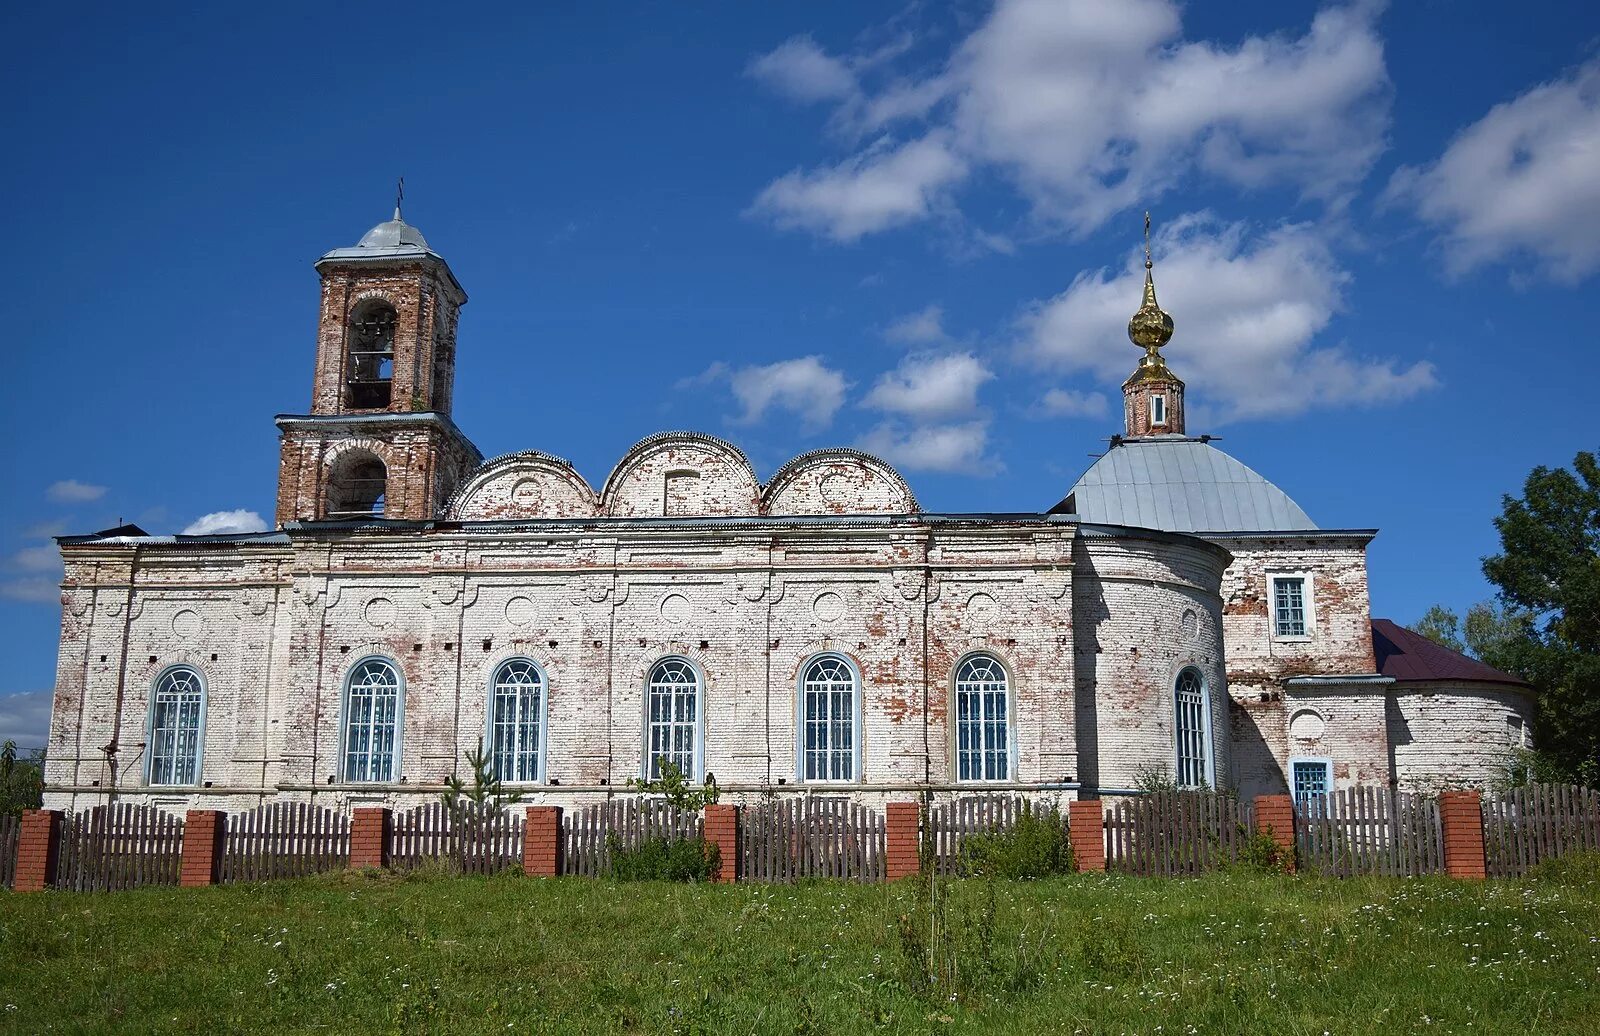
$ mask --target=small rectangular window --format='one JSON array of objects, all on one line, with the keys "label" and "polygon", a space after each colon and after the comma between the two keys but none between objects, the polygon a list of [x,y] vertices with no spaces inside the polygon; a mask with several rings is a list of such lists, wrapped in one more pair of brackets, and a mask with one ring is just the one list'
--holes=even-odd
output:
[{"label": "small rectangular window", "polygon": [[1280,639],[1306,638],[1311,633],[1311,609],[1307,593],[1308,577],[1303,574],[1271,576],[1270,581],[1274,637]]},{"label": "small rectangular window", "polygon": [[1152,425],[1163,425],[1167,423],[1165,395],[1157,394],[1151,396],[1151,417]]},{"label": "small rectangular window", "polygon": [[1310,801],[1325,797],[1332,790],[1331,769],[1331,759],[1292,759],[1290,763],[1293,796],[1297,805],[1302,805]]}]

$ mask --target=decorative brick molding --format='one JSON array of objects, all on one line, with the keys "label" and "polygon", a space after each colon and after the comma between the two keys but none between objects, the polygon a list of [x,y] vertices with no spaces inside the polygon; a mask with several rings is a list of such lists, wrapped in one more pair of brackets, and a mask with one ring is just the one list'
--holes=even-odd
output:
[{"label": "decorative brick molding", "polygon": [[1480,792],[1475,790],[1444,791],[1439,798],[1446,874],[1453,878],[1479,880],[1487,878]]},{"label": "decorative brick molding", "polygon": [[1286,794],[1258,795],[1254,801],[1255,819],[1257,832],[1272,838],[1284,855],[1287,872],[1295,872],[1296,839],[1295,832],[1295,807],[1292,797]]},{"label": "decorative brick molding", "polygon": [[1105,870],[1106,864],[1103,804],[1098,800],[1075,800],[1069,803],[1069,837],[1076,867],[1079,872],[1099,872]]},{"label": "decorative brick molding", "polygon": [[561,830],[562,808],[558,806],[526,806],[525,817],[523,855],[523,872],[527,877],[555,877],[561,874]]},{"label": "decorative brick molding", "polygon": [[918,874],[920,870],[920,805],[915,802],[891,802],[886,804],[886,878],[891,881]]},{"label": "decorative brick molding", "polygon": [[392,827],[391,810],[387,807],[360,807],[352,811],[350,830],[350,853],[349,866],[353,868],[382,868],[388,866],[390,838]]},{"label": "decorative brick molding", "polygon": [[22,815],[14,884],[14,891],[21,892],[43,891],[55,883],[59,856],[60,837],[63,813],[57,810],[25,810]]},{"label": "decorative brick molding", "polygon": [[739,848],[738,830],[739,818],[739,808],[735,805],[712,804],[705,806],[703,827],[705,841],[718,847],[721,864],[714,880],[729,884],[738,880]]},{"label": "decorative brick molding", "polygon": [[223,812],[215,810],[188,810],[186,816],[180,870],[180,886],[187,887],[212,885],[218,883],[221,858],[223,854],[226,823]]}]

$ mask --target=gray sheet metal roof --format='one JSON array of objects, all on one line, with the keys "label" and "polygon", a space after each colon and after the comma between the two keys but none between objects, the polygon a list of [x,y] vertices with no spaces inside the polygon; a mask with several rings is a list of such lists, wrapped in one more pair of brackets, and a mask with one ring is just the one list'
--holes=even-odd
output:
[{"label": "gray sheet metal roof", "polygon": [[1230,532],[1314,530],[1318,527],[1287,494],[1247,466],[1200,439],[1172,436],[1118,441],[1084,473],[1065,500],[1052,510],[1079,515],[1083,521],[1158,529],[1173,532],[1221,533]]}]

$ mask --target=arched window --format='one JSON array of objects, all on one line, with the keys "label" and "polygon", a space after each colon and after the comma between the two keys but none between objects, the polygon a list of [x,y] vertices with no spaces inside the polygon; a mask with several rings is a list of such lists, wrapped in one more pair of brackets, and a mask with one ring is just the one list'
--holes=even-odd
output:
[{"label": "arched window", "polygon": [[386,504],[386,468],[382,460],[366,450],[351,450],[337,458],[329,475],[327,487],[327,518],[346,518],[362,516],[383,516]]},{"label": "arched window", "polygon": [[989,655],[979,654],[967,658],[958,667],[955,680],[958,779],[964,781],[1003,781],[1009,778],[1010,745],[1008,675],[998,660]]},{"label": "arched window", "polygon": [[1189,788],[1208,787],[1214,784],[1209,699],[1205,682],[1199,670],[1191,666],[1184,669],[1178,675],[1175,687],[1176,782],[1180,787]]},{"label": "arched window", "polygon": [[361,660],[350,672],[346,680],[343,752],[343,780],[351,782],[389,782],[397,778],[403,703],[403,685],[398,669],[391,661],[377,656]]},{"label": "arched window", "polygon": [[649,780],[660,779],[662,760],[670,761],[691,781],[699,781],[699,759],[700,677],[694,666],[684,658],[661,659],[650,672],[646,687],[645,776]]},{"label": "arched window", "polygon": [[492,771],[502,781],[531,782],[542,779],[542,742],[545,702],[545,679],[538,666],[526,658],[514,658],[503,663],[495,670],[491,683],[491,695],[488,721]]},{"label": "arched window", "polygon": [[803,780],[831,780],[848,781],[856,779],[857,725],[857,680],[855,671],[848,661],[838,655],[823,655],[811,660],[803,669],[800,688],[801,776]]},{"label": "arched window", "polygon": [[363,305],[353,316],[350,329],[346,375],[348,406],[353,409],[382,409],[388,407],[391,400],[394,354],[394,342],[397,317],[396,310],[385,302],[375,301]]},{"label": "arched window", "polygon": [[148,782],[153,785],[192,785],[199,782],[205,694],[203,680],[199,671],[187,666],[175,666],[162,672],[153,686],[150,717]]}]

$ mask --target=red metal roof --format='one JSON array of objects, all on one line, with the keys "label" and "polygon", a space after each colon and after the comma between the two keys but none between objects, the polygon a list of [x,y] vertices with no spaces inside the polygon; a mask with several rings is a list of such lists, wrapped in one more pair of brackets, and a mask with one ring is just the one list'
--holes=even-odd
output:
[{"label": "red metal roof", "polygon": [[1526,681],[1496,669],[1468,656],[1443,647],[1425,637],[1390,620],[1371,619],[1376,667],[1379,672],[1400,682],[1413,681],[1451,681],[1496,683],[1529,686]]}]

